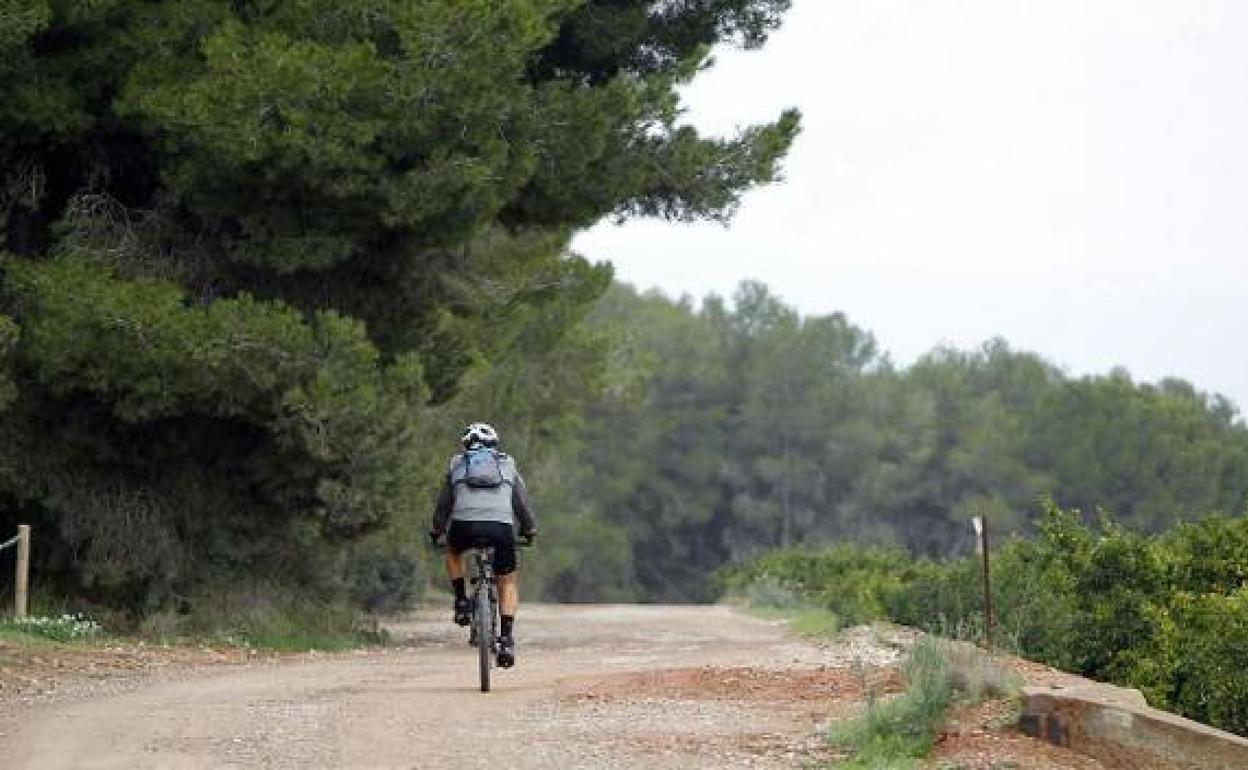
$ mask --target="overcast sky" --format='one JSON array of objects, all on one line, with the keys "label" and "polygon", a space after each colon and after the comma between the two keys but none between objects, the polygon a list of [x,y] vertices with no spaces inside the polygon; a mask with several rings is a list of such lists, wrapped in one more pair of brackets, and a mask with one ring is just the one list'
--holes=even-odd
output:
[{"label": "overcast sky", "polygon": [[1248,321],[1248,1],[1222,0],[797,0],[784,26],[760,52],[721,51],[716,66],[685,91],[691,124],[720,135],[797,105],[804,114],[804,130],[786,162],[786,182],[748,194],[732,227],[636,221],[621,227],[605,223],[576,237],[576,251],[615,263],[619,279],[674,294],[730,293],[743,278],[759,278],[808,315],[844,310],[903,365],[939,343],[970,347],[999,334],[1017,348],[1037,351],[1073,374],[1102,373],[1120,364],[1145,381],[1175,374],[1248,407],[1248,373],[1241,336]]}]

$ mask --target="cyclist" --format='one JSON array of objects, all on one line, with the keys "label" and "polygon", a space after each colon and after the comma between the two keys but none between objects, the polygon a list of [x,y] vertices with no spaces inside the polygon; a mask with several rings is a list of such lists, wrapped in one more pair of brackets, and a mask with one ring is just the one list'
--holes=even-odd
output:
[{"label": "cyclist", "polygon": [[474,422],[467,427],[460,439],[464,451],[453,456],[436,503],[430,535],[434,540],[447,536],[446,569],[454,591],[454,622],[464,627],[471,622],[472,607],[466,592],[462,554],[477,540],[487,540],[494,548],[493,564],[498,583],[501,624],[497,660],[500,667],[511,667],[515,662],[514,622],[519,603],[516,567],[516,528],[527,543],[531,544],[536,536],[535,516],[528,504],[525,485],[513,458],[499,450],[499,437],[494,428],[484,422]]}]

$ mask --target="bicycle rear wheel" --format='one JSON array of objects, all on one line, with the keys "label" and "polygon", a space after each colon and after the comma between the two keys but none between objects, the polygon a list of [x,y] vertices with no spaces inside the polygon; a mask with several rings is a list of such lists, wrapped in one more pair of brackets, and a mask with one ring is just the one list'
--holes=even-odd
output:
[{"label": "bicycle rear wheel", "polygon": [[480,690],[489,693],[492,658],[493,639],[491,625],[492,608],[488,589],[479,590],[474,610],[474,620],[479,658]]}]

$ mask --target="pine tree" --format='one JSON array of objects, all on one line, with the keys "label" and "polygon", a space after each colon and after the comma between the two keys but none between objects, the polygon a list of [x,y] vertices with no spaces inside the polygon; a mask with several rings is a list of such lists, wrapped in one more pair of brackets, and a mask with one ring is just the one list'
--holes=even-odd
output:
[{"label": "pine tree", "polygon": [[237,575],[311,584],[338,570],[339,541],[357,538],[425,505],[430,463],[428,407],[452,400],[472,367],[486,366],[536,334],[555,341],[610,280],[607,268],[567,254],[569,234],[604,217],[728,218],[745,188],[772,180],[799,124],[793,112],[729,139],[709,139],[678,123],[677,87],[706,64],[709,47],[723,40],[758,45],[778,22],[788,0],[717,0],[695,3],[552,0],[218,0],[54,2],[0,0],[0,228],[6,251],[0,295],[1,496],[45,531],[45,569],[102,600],[143,610]]}]

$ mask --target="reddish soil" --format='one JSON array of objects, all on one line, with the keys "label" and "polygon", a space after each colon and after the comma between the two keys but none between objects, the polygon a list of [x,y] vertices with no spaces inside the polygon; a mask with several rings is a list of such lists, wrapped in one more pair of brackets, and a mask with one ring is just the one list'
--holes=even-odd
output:
[{"label": "reddish soil", "polygon": [[1017,720],[1017,708],[1014,703],[1004,700],[994,700],[954,711],[929,760],[929,766],[957,768],[961,770],[1003,770],[1007,768],[1024,768],[1040,770],[1101,770],[1105,766],[1097,761],[1031,738],[1019,732],[1014,726]]},{"label": "reddish soil", "polygon": [[698,700],[735,701],[762,701],[812,705],[825,712],[829,704],[844,701],[859,703],[869,688],[885,693],[899,692],[904,686],[895,668],[874,668],[855,671],[840,667],[821,666],[811,669],[772,669],[748,667],[719,668],[704,666],[695,668],[674,669],[629,673],[579,683],[565,698],[574,701],[594,700],[612,701],[624,698],[665,697]]}]

